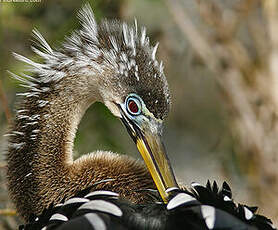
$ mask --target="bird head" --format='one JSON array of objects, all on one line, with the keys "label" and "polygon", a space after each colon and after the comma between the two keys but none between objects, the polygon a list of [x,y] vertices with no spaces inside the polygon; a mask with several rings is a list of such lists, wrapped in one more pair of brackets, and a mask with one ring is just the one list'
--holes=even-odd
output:
[{"label": "bird head", "polygon": [[[152,47],[149,43],[149,39],[146,35],[144,27],[139,33],[136,20],[133,26],[129,26],[118,22],[111,22],[105,21],[100,26],[98,31],[99,35],[99,41],[105,49],[105,54],[103,59],[113,60],[116,69],[112,67],[112,74],[101,79],[99,84],[101,97],[104,103],[114,115],[120,118],[135,143],[145,162],[164,201],[167,202],[168,194],[164,191],[170,187],[178,187],[161,139],[164,119],[168,114],[170,106],[170,97],[168,85],[163,70],[163,66],[162,62],[159,64],[155,56],[158,44]],[[105,55],[109,56],[106,59]]]}]

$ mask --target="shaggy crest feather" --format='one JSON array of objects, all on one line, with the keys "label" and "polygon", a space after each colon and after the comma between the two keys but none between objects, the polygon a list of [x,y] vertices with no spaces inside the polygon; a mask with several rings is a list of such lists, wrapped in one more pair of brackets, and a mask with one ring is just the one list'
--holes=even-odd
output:
[{"label": "shaggy crest feather", "polygon": [[[43,61],[40,63],[34,61],[19,54],[13,53],[16,59],[27,64],[27,71],[31,72],[31,76],[27,74],[16,75],[16,74],[9,72],[13,78],[21,82],[21,86],[28,88],[30,92],[20,93],[18,95],[29,97],[37,97],[48,90],[50,85],[55,84],[68,76],[84,75],[89,76],[93,74],[104,74],[107,70],[112,71],[118,74],[118,79],[122,77],[130,84],[134,84],[132,78],[143,85],[150,85],[149,81],[157,81],[158,85],[156,91],[164,91],[159,94],[166,96],[166,101],[161,104],[156,105],[158,100],[154,103],[151,99],[156,95],[145,95],[145,100],[150,110],[158,117],[164,117],[163,111],[151,110],[154,107],[159,108],[159,106],[165,108],[170,105],[170,96],[168,90],[168,86],[163,71],[163,63],[158,64],[156,57],[158,43],[153,47],[149,45],[149,39],[146,35],[146,30],[144,26],[139,33],[136,18],[133,25],[129,25],[115,21],[110,22],[104,19],[98,26],[95,20],[90,4],[86,4],[79,12],[78,17],[81,22],[81,29],[74,31],[70,37],[67,37],[62,49],[53,50],[37,29],[34,29],[32,33],[35,43],[31,48]],[[145,61],[147,53],[151,58]],[[149,70],[146,73],[144,69],[148,65]],[[39,103],[39,106],[43,106],[48,103]],[[111,42],[107,45],[107,39]],[[145,79],[141,77],[145,75]]]},{"label": "shaggy crest feather", "polygon": [[[138,60],[141,57],[136,58],[136,54],[142,49],[144,52],[151,53],[150,65],[157,69],[153,74],[148,73],[148,77],[152,78],[164,78],[162,61],[159,66],[156,57],[158,43],[153,47],[149,45],[149,39],[146,35],[146,28],[142,27],[139,34],[136,18],[133,25],[127,25],[126,23],[112,22],[104,20],[98,26],[95,20],[92,9],[89,4],[85,4],[78,14],[78,17],[81,23],[81,29],[74,31],[70,37],[67,37],[63,45],[63,49],[53,50],[37,29],[34,29],[32,35],[35,40],[35,44],[31,48],[36,54],[42,58],[43,62],[38,63],[19,54],[14,53],[15,58],[27,64],[28,68],[25,69],[38,77],[33,77],[25,74],[17,75],[10,73],[14,78],[25,83],[23,86],[29,88],[33,91],[39,92],[41,89],[36,85],[39,83],[51,84],[57,82],[70,75],[76,75],[80,74],[87,75],[91,75],[93,71],[102,75],[106,69],[112,69],[116,72],[124,77],[132,75],[139,81],[141,76]],[[100,40],[108,37],[110,45],[102,45]],[[24,95],[29,97],[39,95],[32,92]],[[122,31],[122,35],[115,33],[115,28]],[[165,93],[169,96],[168,89],[164,89]],[[122,28],[118,28],[120,25]]]}]

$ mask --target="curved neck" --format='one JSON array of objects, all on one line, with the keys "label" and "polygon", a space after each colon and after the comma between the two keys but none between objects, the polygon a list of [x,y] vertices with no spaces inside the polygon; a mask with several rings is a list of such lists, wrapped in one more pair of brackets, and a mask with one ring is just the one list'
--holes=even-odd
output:
[{"label": "curved neck", "polygon": [[[82,116],[89,105],[100,98],[97,91],[86,82],[79,81],[76,85],[71,78],[71,84],[64,82],[64,84],[50,86],[48,91],[39,95],[28,92],[25,100],[17,114],[9,142],[10,146],[8,152],[8,166],[7,171],[9,192],[11,198],[15,204],[18,212],[26,221],[34,220],[34,215],[39,215],[45,209],[62,201],[85,189],[105,189],[117,192],[124,198],[136,203],[147,202],[153,199],[145,195],[144,191],[155,188],[153,181],[145,166],[141,163],[135,160],[109,152],[98,151],[94,154],[90,154],[73,161],[72,156],[73,143],[77,127]],[[81,83],[83,90],[79,87]],[[109,180],[113,182],[103,182]]]},{"label": "curved neck", "polygon": [[55,86],[54,92],[50,92],[48,97],[44,100],[46,104],[45,106],[37,107],[36,112],[40,114],[40,119],[39,123],[40,129],[38,137],[40,137],[39,141],[37,141],[37,151],[40,155],[39,160],[49,168],[65,167],[73,163],[72,153],[73,151],[73,145],[76,132],[78,125],[87,108],[98,99],[98,93],[94,86],[96,83],[89,87],[87,82],[82,79],[75,79],[74,81],[69,77],[63,81],[61,85]]},{"label": "curved neck", "polygon": [[44,207],[54,201],[58,201],[64,198],[61,194],[65,195],[70,186],[70,183],[74,183],[73,162],[72,154],[73,148],[73,144],[77,128],[82,116],[86,110],[93,102],[99,98],[97,89],[92,86],[98,83],[89,84],[85,78],[69,77],[56,84],[51,84],[46,87],[41,85],[36,88],[36,92],[45,90],[43,93],[36,94],[32,90],[25,94],[25,99],[18,110],[9,142],[8,159],[8,184],[11,197],[14,201],[20,213],[25,219],[30,218],[29,214],[41,212]]},{"label": "curved neck", "polygon": [[[91,104],[95,102],[95,98],[87,98],[74,92],[73,91],[71,96],[67,96],[59,94],[57,97],[51,98],[50,105],[45,109],[46,113],[43,110],[41,112],[45,113],[41,118],[40,125],[41,126],[40,133],[40,140],[38,144],[37,149],[40,155],[40,160],[45,164],[46,162],[49,167],[59,166],[63,167],[67,166],[73,163],[72,153],[73,151],[73,145],[76,132],[79,123],[83,115],[87,109]],[[57,158],[59,160],[57,163]]]}]

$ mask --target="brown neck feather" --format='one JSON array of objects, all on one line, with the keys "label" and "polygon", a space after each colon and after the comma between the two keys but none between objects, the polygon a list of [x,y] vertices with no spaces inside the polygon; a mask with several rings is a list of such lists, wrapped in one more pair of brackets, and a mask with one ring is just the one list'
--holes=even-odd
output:
[{"label": "brown neck feather", "polygon": [[144,166],[136,161],[124,156],[120,156],[109,152],[98,152],[84,156],[74,162],[72,158],[73,143],[76,131],[81,118],[86,110],[98,97],[97,91],[93,89],[87,91],[79,78],[78,82],[68,78],[58,85],[50,85],[48,91],[38,96],[27,97],[18,111],[14,122],[14,126],[9,140],[8,161],[8,185],[11,197],[14,202],[19,213],[26,221],[33,215],[38,215],[51,204],[56,204],[82,190],[103,180],[110,179],[111,182],[101,183],[91,189],[108,189],[119,193],[124,197],[134,202],[143,202],[149,200],[142,193],[134,191],[154,187],[151,177]]}]

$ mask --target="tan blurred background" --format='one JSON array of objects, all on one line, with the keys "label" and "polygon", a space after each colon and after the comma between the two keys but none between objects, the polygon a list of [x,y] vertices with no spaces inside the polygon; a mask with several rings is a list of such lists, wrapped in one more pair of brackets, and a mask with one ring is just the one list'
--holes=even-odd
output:
[{"label": "tan blurred background", "polygon": [[[221,183],[225,180],[230,184],[236,201],[260,207],[259,212],[278,222],[278,167],[276,150],[278,146],[278,30],[278,1],[273,0],[111,0],[92,0],[91,3],[98,21],[102,18],[117,18],[131,22],[137,17],[139,25],[145,25],[153,43],[160,41],[158,57],[163,60],[172,95],[172,107],[169,117],[165,123],[164,139],[168,153],[180,182],[188,186],[192,181],[204,184],[209,179]],[[59,46],[66,35],[79,26],[76,14],[83,3],[73,0],[42,1],[37,3],[2,2],[0,4],[0,229],[16,229],[21,220],[13,213],[13,207],[8,197],[5,182],[5,139],[3,135],[8,129],[8,124],[13,116],[16,99],[15,93],[25,90],[15,81],[8,77],[7,70],[17,73],[23,70],[23,65],[12,58],[11,52],[16,52],[34,59],[35,57],[30,48],[31,42],[30,32],[35,26],[52,46]],[[141,157],[119,121],[101,104],[95,104],[86,113],[81,123],[75,142],[76,156],[99,149],[112,150],[116,152],[129,154],[137,158]]]}]

